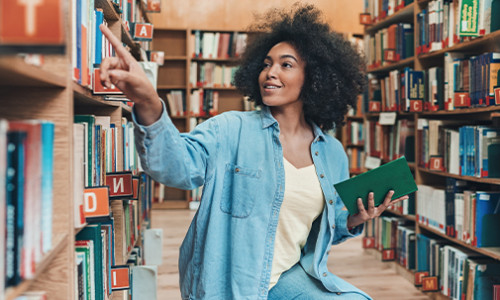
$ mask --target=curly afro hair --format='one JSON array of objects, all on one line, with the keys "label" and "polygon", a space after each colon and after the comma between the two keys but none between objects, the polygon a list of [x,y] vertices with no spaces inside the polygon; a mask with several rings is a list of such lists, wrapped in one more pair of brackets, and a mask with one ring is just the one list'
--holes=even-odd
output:
[{"label": "curly afro hair", "polygon": [[241,57],[240,66],[235,75],[234,82],[236,87],[258,105],[263,105],[258,82],[258,77],[263,67],[263,61],[272,47],[281,42],[289,42],[306,62],[305,75],[305,80],[300,97],[303,102],[304,112],[306,120],[313,122],[325,131],[343,125],[343,120],[349,106],[354,106],[358,96],[363,90],[366,83],[365,66],[363,59],[353,46],[339,34],[331,31],[329,25],[321,20],[321,11],[312,5],[304,5],[297,3],[292,6],[290,11],[274,9],[257,18],[256,25],[250,26],[249,31],[255,32]]}]

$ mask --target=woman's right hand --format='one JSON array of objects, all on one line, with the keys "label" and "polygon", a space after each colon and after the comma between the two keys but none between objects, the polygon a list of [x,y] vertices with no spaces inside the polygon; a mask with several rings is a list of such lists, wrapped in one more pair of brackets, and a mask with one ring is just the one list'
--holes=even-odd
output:
[{"label": "woman's right hand", "polygon": [[113,84],[121,90],[130,100],[134,102],[134,106],[139,122],[143,125],[150,125],[160,118],[163,108],[156,91],[140,65],[128,51],[123,46],[120,40],[112,34],[112,33],[105,25],[100,25],[100,29],[104,35],[109,40],[115,51],[117,57],[110,57],[103,59],[100,68],[100,79],[103,85],[109,88]]}]

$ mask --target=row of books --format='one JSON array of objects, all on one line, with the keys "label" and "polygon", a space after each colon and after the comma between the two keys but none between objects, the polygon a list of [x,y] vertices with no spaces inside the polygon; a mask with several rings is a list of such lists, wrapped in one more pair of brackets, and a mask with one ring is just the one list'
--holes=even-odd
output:
[{"label": "row of books", "polygon": [[365,248],[374,248],[382,252],[382,261],[394,261],[415,273],[415,285],[420,286],[426,291],[433,291],[440,292],[451,299],[493,299],[493,293],[500,289],[500,263],[493,259],[483,257],[469,250],[450,245],[448,241],[428,236],[421,233],[416,233],[410,221],[397,217],[383,216],[366,223],[365,236],[362,243]]},{"label": "row of books", "polygon": [[373,35],[365,35],[364,41],[367,65],[369,69],[387,65],[394,62],[414,56],[414,32],[413,25],[409,23],[399,23],[397,24],[393,24],[386,28],[380,30]]},{"label": "row of books", "polygon": [[113,50],[111,45],[103,35],[98,26],[102,24],[107,26],[107,22],[104,18],[104,14],[103,10],[95,7],[94,0],[72,0],[71,6],[72,10],[71,32],[72,40],[72,53],[73,79],[80,84],[87,87],[92,87],[92,76],[94,76],[94,66],[99,65],[103,58],[113,56]]},{"label": "row of books", "polygon": [[492,191],[477,191],[474,187],[469,185],[465,182],[451,178],[447,178],[447,187],[443,188],[424,185],[418,185],[419,190],[417,194],[418,208],[417,207],[418,222],[473,246],[478,248],[489,247],[496,247],[500,246],[500,236],[495,232],[500,224],[500,193]]},{"label": "row of books", "polygon": [[422,146],[418,149],[419,165],[426,168],[437,171],[444,171],[455,175],[470,176],[485,178],[496,178],[500,177],[500,168],[498,163],[500,159],[500,130],[494,127],[479,125],[469,125],[461,126],[462,124],[452,121],[419,119],[418,124],[417,138]]},{"label": "row of books", "polygon": [[362,122],[352,121],[353,120],[348,120],[344,126],[345,126],[346,131],[346,138],[345,140],[347,144],[352,145],[363,145],[365,140],[365,136],[363,124]]},{"label": "row of books", "polygon": [[144,233],[145,228],[150,222],[150,212],[154,190],[152,180],[142,172],[138,179],[139,183],[136,188],[138,196],[136,200],[126,198],[108,201],[109,215],[96,218],[87,216],[86,220],[88,224],[77,234],[75,244],[77,287],[74,293],[78,295],[77,299],[108,299],[117,284],[116,275],[112,274],[114,267],[123,260],[122,256],[126,253],[120,253],[117,249],[124,249],[127,254],[128,252],[136,265],[138,258],[142,251],[136,247],[137,242]]},{"label": "row of books", "polygon": [[166,94],[167,101],[169,109],[170,116],[184,116],[188,115],[194,117],[206,117],[218,114],[219,108],[219,93],[218,91],[202,89],[196,89],[191,91],[189,103],[189,108],[187,104],[184,91],[180,90],[173,90]]},{"label": "row of books", "polygon": [[206,58],[211,59],[220,58],[218,59],[236,58],[240,56],[246,46],[248,36],[246,33],[236,32],[217,32],[194,30],[191,34],[189,40],[189,48],[192,53],[192,57],[197,58]]},{"label": "row of books", "polygon": [[237,71],[237,67],[223,64],[223,65],[210,62],[199,63],[197,62],[191,62],[190,69],[190,83],[191,87],[232,87],[235,73]]},{"label": "row of books", "polygon": [[[103,35],[98,26],[102,24],[108,27],[108,22],[104,17],[104,12],[102,8],[96,8],[95,0],[71,0],[71,6],[72,10],[71,15],[71,32],[72,42],[71,44],[72,52],[73,79],[83,86],[91,89],[96,93],[101,93],[105,92],[114,93],[121,93],[118,89],[114,88],[109,90],[103,87],[98,79],[98,72],[100,64],[104,58],[114,56],[114,50],[109,42]],[[134,30],[133,23],[144,21],[139,5],[138,0],[129,0],[127,1],[117,1],[115,9],[119,12],[125,27],[132,31]],[[146,40],[140,41],[142,50],[150,50],[150,42]],[[143,56],[147,61],[148,57],[145,52]],[[149,59],[154,62],[154,57]]]},{"label": "row of books", "polygon": [[15,286],[23,280],[33,278],[38,263],[42,261],[42,256],[52,249],[52,239],[54,151],[55,129],[54,123],[42,120],[24,120],[8,121],[0,118],[0,205],[0,277],[0,293],[2,294],[5,287]]},{"label": "row of books", "polygon": [[381,251],[387,249],[392,249],[395,253],[389,253],[382,259],[387,260],[394,260],[407,269],[414,270],[416,265],[415,240],[415,232],[413,227],[410,222],[400,217],[380,216],[381,217],[372,220],[365,223],[365,227],[363,243],[363,248],[372,248]]},{"label": "row of books", "polygon": [[[134,124],[125,118],[122,118],[120,124],[111,121],[111,116],[81,115],[75,115],[74,122],[81,125],[78,136],[84,139],[84,155],[85,182],[85,186],[90,187],[103,185],[105,181],[105,173],[117,172],[118,168],[118,152],[121,152],[123,167],[123,171],[130,171],[137,175],[139,168],[138,163],[137,153],[134,142]],[[120,145],[118,140],[122,141]]]},{"label": "row of books", "polygon": [[500,53],[491,52],[469,57],[461,53],[445,53],[444,67],[433,67],[423,71],[417,71],[407,67],[403,70],[392,70],[387,77],[377,78],[371,77],[368,91],[369,111],[410,111],[414,112],[425,111],[452,110],[461,108],[496,105],[494,89],[498,84],[498,73],[500,69]]},{"label": "row of books", "polygon": [[365,152],[370,156],[380,158],[386,161],[392,160],[400,157],[404,155],[408,162],[415,162],[415,155],[414,150],[415,140],[414,131],[415,125],[413,120],[405,119],[401,119],[396,121],[394,125],[382,125],[377,121],[367,120],[364,122],[365,138]]},{"label": "row of books", "polygon": [[443,294],[451,299],[493,299],[494,292],[497,293],[500,288],[500,263],[496,260],[485,258],[469,250],[450,245],[444,240],[427,236],[423,234],[416,234],[417,256],[417,262],[416,271],[427,277],[434,277],[435,279],[424,284],[425,289],[439,291]]},{"label": "row of books", "polygon": [[429,2],[427,7],[417,14],[417,25],[418,29],[417,46],[421,48],[423,52],[435,51],[450,47],[473,37],[483,36],[500,29],[500,22],[497,20],[500,12],[496,9],[492,9],[493,0],[465,1],[436,0]]},{"label": "row of books", "polygon": [[346,151],[348,158],[349,164],[349,168],[351,172],[359,172],[364,169],[366,157],[366,152],[359,148],[355,147],[348,147]]},{"label": "row of books", "polygon": [[406,6],[414,2],[412,0],[364,0],[363,12],[370,15],[370,19],[371,23],[375,23],[380,21],[392,15]]}]

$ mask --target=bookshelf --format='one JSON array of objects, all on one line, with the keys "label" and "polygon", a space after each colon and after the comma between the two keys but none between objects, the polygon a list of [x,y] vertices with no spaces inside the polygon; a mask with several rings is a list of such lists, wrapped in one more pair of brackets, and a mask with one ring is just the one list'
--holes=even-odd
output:
[{"label": "bookshelf", "polygon": [[[225,58],[215,57],[206,58],[194,56],[194,31],[223,34],[224,33],[235,33],[238,31],[218,30],[206,30],[186,29],[164,28],[155,28],[155,32],[153,42],[153,50],[158,51],[164,51],[164,65],[159,67],[158,82],[157,88],[159,96],[163,99],[170,113],[169,104],[166,94],[172,91],[181,91],[185,100],[185,106],[189,109],[191,101],[189,96],[192,92],[201,90],[206,91],[210,91],[218,93],[218,113],[233,110],[244,110],[243,97],[233,86],[210,85],[198,86],[192,83],[191,64],[196,62],[199,66],[209,62],[217,65],[232,66],[236,66],[238,58],[230,57]],[[162,203],[153,203],[153,209],[183,209],[188,208],[191,197],[191,191],[185,191],[169,187],[165,187],[165,196]],[[180,132],[186,132],[190,131],[190,119],[194,117],[188,110],[185,115],[169,115]],[[210,116],[197,117],[203,120]]]},{"label": "bookshelf", "polygon": [[[416,71],[424,71],[424,85],[427,85],[427,77],[431,68],[437,67],[446,68],[445,56],[449,53],[464,53],[466,58],[480,55],[487,52],[500,52],[500,30],[496,30],[479,37],[463,39],[448,47],[448,40],[441,41],[435,35],[437,45],[432,45],[432,41],[419,47],[422,37],[420,18],[423,14],[441,10],[433,6],[437,1],[416,1],[403,7],[397,7],[391,15],[387,16],[381,10],[373,15],[372,3],[365,9],[372,10],[372,19],[374,23],[365,26],[365,42],[374,42],[367,37],[374,36],[379,32],[401,22],[412,23],[414,55],[391,62],[384,60],[383,50],[375,47],[390,48],[387,44],[365,47],[367,52],[380,51],[377,61],[368,60],[368,73],[379,80],[388,77],[392,71],[399,70],[409,67]],[[466,182],[469,190],[495,192],[499,191],[500,178],[481,177],[481,175],[465,176],[462,170],[455,172],[443,168],[439,170],[432,170],[427,157],[421,155],[432,141],[421,139],[422,127],[427,122],[440,122],[437,128],[454,130],[467,125],[489,126],[494,129],[499,129],[497,119],[500,106],[491,105],[468,105],[464,107],[450,107],[445,96],[438,96],[446,104],[438,110],[432,109],[432,103],[427,109],[424,102],[429,101],[428,86],[426,86],[425,94],[422,100],[422,108],[408,111],[399,106],[395,109],[398,120],[404,119],[413,120],[414,124],[413,134],[415,138],[413,149],[415,162],[409,163],[418,184],[444,189],[450,178]],[[434,206],[436,210],[440,209],[435,199],[425,199],[417,193],[415,204],[416,215],[403,214],[397,209],[387,209],[384,215],[389,219],[398,219],[417,234],[423,234],[437,240],[440,243],[446,244],[469,253],[496,261],[500,261],[500,247],[476,247],[470,240],[476,238],[459,238],[428,224],[430,217],[418,215],[419,207]],[[391,110],[389,106],[383,106],[387,98],[382,89],[382,95],[378,97],[370,90],[365,97],[366,101],[357,107],[358,113],[346,117],[346,121],[366,122],[378,118],[382,114]],[[414,283],[417,269],[409,270],[395,261],[387,262],[402,276]],[[383,254],[380,244],[377,249],[366,249],[366,251],[373,254],[377,259],[382,260]],[[425,292],[432,299],[452,299],[439,292]],[[369,110],[371,100],[380,101],[381,112],[374,112]],[[352,148],[344,137],[349,129],[342,130],[342,140],[346,149]],[[446,148],[445,131],[439,131],[440,138],[444,141],[439,143]],[[418,264],[418,248],[415,244],[414,255]],[[351,175],[358,175],[360,170],[351,170]],[[470,204],[475,206],[478,200],[474,197]],[[440,22],[438,17],[436,26],[447,26]],[[476,77],[477,83],[487,77]],[[364,110],[365,114],[361,117],[359,112]],[[470,224],[475,223],[475,215],[472,220]],[[444,219],[445,230],[448,221]],[[457,6],[459,1],[453,1]],[[388,30],[382,33],[388,35]],[[383,139],[389,139],[383,134]]]},{"label": "bookshelf", "polygon": [[[75,181],[73,169],[73,132],[74,116],[78,114],[90,114],[110,117],[111,123],[122,124],[123,119],[131,120],[131,107],[121,102],[104,100],[102,96],[94,95],[89,87],[78,84],[72,78],[72,31],[67,28],[65,36],[66,54],[43,54],[43,65],[37,66],[27,63],[21,55],[0,55],[0,91],[2,95],[0,102],[3,108],[0,112],[0,118],[10,121],[16,120],[39,119],[53,122],[55,126],[54,149],[52,215],[52,233],[51,246],[36,263],[33,276],[29,278],[22,278],[18,284],[0,290],[0,299],[12,300],[29,291],[44,291],[47,299],[65,300],[74,299],[76,290],[75,279],[77,275],[75,256],[75,238],[85,228],[75,228],[75,206],[73,192],[75,188]],[[142,230],[148,228],[149,208],[148,202],[151,195],[149,190],[140,190],[145,193],[134,203],[128,200],[111,200],[110,205],[114,220],[115,265],[126,265],[130,257],[133,246],[142,246]],[[95,7],[103,9],[104,17],[113,33],[127,45],[136,57],[139,53],[139,44],[132,39],[113,3],[109,0],[95,0]],[[139,234],[130,242],[125,228],[129,217],[125,214],[131,208],[139,216],[136,227]],[[72,15],[75,1],[59,2],[63,10],[64,24],[69,25],[73,22]],[[117,151],[116,171],[124,171],[123,151]],[[114,291],[109,295],[109,299],[128,299],[128,293],[123,291]],[[146,22],[148,21],[143,1],[137,1],[137,9],[141,10]],[[117,144],[123,144],[123,134],[121,126],[117,126]],[[144,182],[143,188],[148,189],[147,181]],[[130,208],[124,208],[125,203],[129,204]]]}]

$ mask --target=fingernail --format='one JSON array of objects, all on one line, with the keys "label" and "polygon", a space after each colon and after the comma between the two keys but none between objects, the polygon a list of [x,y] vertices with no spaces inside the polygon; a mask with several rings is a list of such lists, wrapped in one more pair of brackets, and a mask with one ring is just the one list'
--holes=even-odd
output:
[{"label": "fingernail", "polygon": [[373,196],[374,194],[375,193],[371,192],[370,191],[369,196]]},{"label": "fingernail", "polygon": [[393,194],[394,194],[395,191],[394,190],[390,190],[390,193]]}]

